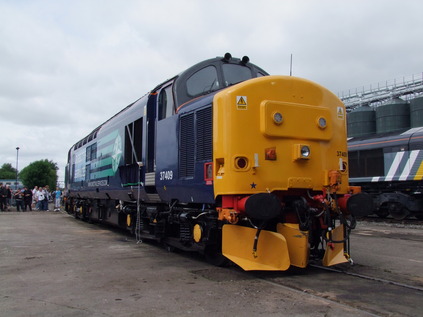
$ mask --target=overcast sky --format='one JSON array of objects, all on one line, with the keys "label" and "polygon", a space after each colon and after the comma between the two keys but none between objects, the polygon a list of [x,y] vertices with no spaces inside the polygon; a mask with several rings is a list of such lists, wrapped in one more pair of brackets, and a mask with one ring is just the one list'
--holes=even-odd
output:
[{"label": "overcast sky", "polygon": [[316,81],[336,93],[404,76],[421,75],[423,71],[423,25],[422,21],[423,1],[398,1],[284,0],[224,0],[137,0],[67,0],[0,0],[0,166],[9,162],[16,168],[16,147],[20,147],[18,170],[40,159],[52,160],[59,165],[59,180],[63,181],[68,149],[75,143],[117,112],[146,93],[158,84],[198,62],[230,52],[234,57],[249,56],[251,61],[274,75],[289,75],[290,55],[293,54],[293,75]]}]

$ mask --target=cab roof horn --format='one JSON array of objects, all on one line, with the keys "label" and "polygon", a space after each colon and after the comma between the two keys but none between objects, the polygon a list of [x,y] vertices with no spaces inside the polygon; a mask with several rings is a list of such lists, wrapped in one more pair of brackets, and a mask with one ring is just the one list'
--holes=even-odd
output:
[{"label": "cab roof horn", "polygon": [[[232,55],[231,54],[227,52],[222,59],[222,61],[227,63],[228,61],[229,63],[232,58]],[[247,56],[243,56],[241,60],[239,62],[240,64],[245,65],[250,61],[249,57]]]},{"label": "cab roof horn", "polygon": [[244,65],[248,63],[250,60],[248,56],[243,56],[243,57],[240,63]]},{"label": "cab roof horn", "polygon": [[231,60],[232,56],[231,54],[227,52],[222,59],[222,61],[227,62],[229,62]]}]

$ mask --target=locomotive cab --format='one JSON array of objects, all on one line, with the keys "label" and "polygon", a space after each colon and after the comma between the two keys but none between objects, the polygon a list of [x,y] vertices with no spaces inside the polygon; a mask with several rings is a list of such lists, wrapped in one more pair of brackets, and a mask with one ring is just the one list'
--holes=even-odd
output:
[{"label": "locomotive cab", "polygon": [[[151,119],[152,124],[157,124],[156,128],[151,130],[148,140],[155,140],[154,158],[155,178],[155,188],[162,201],[170,202],[175,201],[186,204],[195,203],[216,203],[211,178],[208,183],[205,179],[205,170],[212,167],[213,153],[213,147],[212,140],[214,131],[212,126],[214,106],[213,96],[219,91],[243,81],[254,78],[268,75],[264,70],[249,62],[249,58],[245,56],[241,59],[232,57],[228,52],[224,57],[219,57],[200,62],[166,82],[156,87],[150,95],[157,96],[157,120]],[[156,110],[147,106],[147,116]],[[168,110],[171,105],[173,111]]]}]

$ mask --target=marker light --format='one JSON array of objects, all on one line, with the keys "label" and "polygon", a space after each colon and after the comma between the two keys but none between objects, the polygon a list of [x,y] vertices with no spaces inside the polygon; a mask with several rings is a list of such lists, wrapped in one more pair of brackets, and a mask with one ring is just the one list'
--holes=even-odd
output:
[{"label": "marker light", "polygon": [[272,148],[266,148],[265,151],[265,160],[275,160],[277,159],[276,148],[274,147]]},{"label": "marker light", "polygon": [[273,119],[275,123],[276,124],[278,125],[282,123],[283,119],[283,117],[281,113],[277,112],[273,114]]},{"label": "marker light", "polygon": [[318,121],[318,125],[321,129],[325,129],[327,126],[327,122],[325,118],[321,117],[319,117]]}]

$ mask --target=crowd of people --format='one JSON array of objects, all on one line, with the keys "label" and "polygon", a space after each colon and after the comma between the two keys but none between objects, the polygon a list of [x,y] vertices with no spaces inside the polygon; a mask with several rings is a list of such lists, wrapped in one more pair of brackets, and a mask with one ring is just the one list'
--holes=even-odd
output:
[{"label": "crowd of people", "polygon": [[54,211],[60,211],[62,195],[62,191],[57,187],[55,191],[50,191],[49,186],[41,187],[35,186],[32,190],[26,187],[16,189],[12,190],[9,185],[4,185],[0,182],[0,211],[9,211],[13,201],[17,211],[33,211],[31,210],[49,211],[49,202],[54,200]]}]

